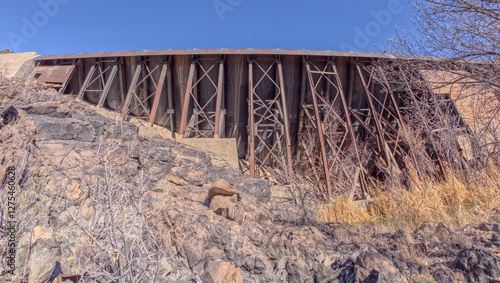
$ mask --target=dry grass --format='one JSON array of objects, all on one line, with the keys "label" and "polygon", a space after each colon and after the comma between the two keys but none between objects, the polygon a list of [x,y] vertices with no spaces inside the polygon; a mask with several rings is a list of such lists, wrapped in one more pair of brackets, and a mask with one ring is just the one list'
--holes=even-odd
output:
[{"label": "dry grass", "polygon": [[344,222],[350,224],[368,222],[388,222],[399,227],[415,228],[427,220],[446,222],[461,225],[479,221],[487,217],[500,208],[500,171],[497,167],[474,177],[473,181],[462,181],[466,178],[460,178],[460,173],[448,171],[446,179],[442,181],[436,181],[430,178],[419,180],[419,186],[412,186],[406,189],[401,185],[394,185],[390,188],[382,186],[375,194],[367,210],[347,198],[336,198],[331,201],[320,206],[319,211],[320,220],[326,222]]},{"label": "dry grass", "polygon": [[359,223],[373,221],[377,218],[371,215],[367,210],[346,197],[341,198],[336,198],[330,202],[321,204],[319,208],[318,214],[320,221],[327,222],[339,222],[351,224],[355,223]]}]

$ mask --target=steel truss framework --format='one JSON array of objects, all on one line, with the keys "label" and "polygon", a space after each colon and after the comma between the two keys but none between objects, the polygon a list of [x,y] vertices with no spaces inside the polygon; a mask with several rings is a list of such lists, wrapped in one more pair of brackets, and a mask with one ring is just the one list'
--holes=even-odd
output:
[{"label": "steel truss framework", "polygon": [[[403,142],[407,127],[401,112],[399,97],[392,91],[384,73],[382,69],[366,69],[360,64],[356,62],[356,76],[360,79],[368,107],[365,109],[349,107],[341,84],[336,65],[332,60],[322,64],[306,60],[306,73],[312,97],[309,104],[303,102],[301,116],[303,121],[299,134],[299,142],[308,161],[315,179],[319,183],[325,183],[327,194],[323,197],[331,197],[333,191],[337,194],[346,192],[338,190],[349,187],[348,196],[352,199],[356,194],[359,199],[367,196],[367,177],[371,172],[372,168],[368,165],[371,157],[374,164],[378,161],[390,172],[395,172],[401,169],[399,164],[406,164],[406,158],[412,158],[417,167],[418,165],[412,146]],[[312,131],[316,133],[317,139],[313,140],[306,138],[306,133]],[[374,82],[375,72],[377,72],[382,81]],[[376,85],[385,87],[380,91],[374,92]],[[413,168],[418,173],[420,168]],[[356,128],[352,125],[356,121]]]},{"label": "steel truss framework", "polygon": [[[170,121],[170,126],[173,130],[173,117],[172,96],[170,88],[171,73],[168,61],[164,61],[161,65],[158,65],[151,69],[148,65],[147,61],[143,60],[136,67],[122,110],[122,119],[132,118],[141,119],[147,121],[152,125],[155,121],[161,94],[167,80],[168,107],[167,111],[161,120],[163,121],[165,116],[169,116],[166,122]],[[147,82],[153,86],[153,91],[148,93]],[[160,72],[158,80],[155,80],[154,76],[155,72]],[[151,107],[148,107],[149,100],[154,97],[153,103]],[[135,113],[137,115],[130,115]]]},{"label": "steel truss framework", "polygon": [[[402,79],[403,83],[407,86],[409,99],[412,103],[417,109],[421,116],[426,111],[420,107],[420,102],[419,102],[421,95],[417,94],[410,83],[410,81],[425,81],[424,77],[419,70],[414,70],[409,75],[410,77],[407,76],[403,70],[399,69]],[[431,133],[436,130],[430,125],[428,119],[422,119],[424,125],[423,125],[427,133]],[[438,153],[436,157],[438,161],[439,167],[442,171],[446,167],[442,158]],[[426,86],[427,92],[431,95],[433,100],[437,101],[436,94],[432,90],[431,86]],[[434,139],[430,137],[427,139],[429,140],[434,152],[437,147],[438,148]],[[440,117],[444,116],[440,108],[438,110]],[[417,172],[421,172],[420,168],[416,168]],[[419,164],[416,161],[415,164]]]},{"label": "steel truss framework", "polygon": [[[381,68],[373,69],[363,68],[361,64],[357,63],[356,68],[359,77],[363,85],[364,92],[369,108],[365,114],[362,110],[351,110],[351,113],[369,135],[371,139],[366,139],[367,143],[372,149],[376,149],[376,156],[390,172],[395,172],[400,170],[399,164],[404,164],[403,160],[408,157],[413,159],[414,162],[418,167],[414,151],[410,144],[403,143],[404,137],[407,133],[407,127],[401,112],[399,98],[392,90],[384,72]],[[377,72],[382,81],[378,83],[385,87],[375,95],[370,86],[375,85],[374,78]],[[369,76],[368,81],[364,73],[368,73]],[[420,172],[419,168],[415,168],[417,173]],[[375,139],[376,143],[371,142]]]},{"label": "steel truss framework", "polygon": [[[347,181],[352,195],[357,187],[361,195],[366,194],[365,172],[361,162],[358,146],[348,110],[346,98],[341,84],[336,65],[333,61],[328,61],[322,67],[318,62],[306,61],[306,73],[312,99],[312,104],[302,103],[302,113],[303,121],[302,132],[313,129],[317,135],[317,139],[311,140],[302,133],[300,142],[318,182],[321,178],[317,172],[323,172],[328,195],[323,197],[331,197],[333,192],[338,192],[341,185],[345,185]],[[353,152],[349,152],[348,148],[352,148]],[[319,139],[319,145],[315,144]]]},{"label": "steel truss framework", "polygon": [[[284,181],[283,176],[293,173],[291,143],[289,129],[289,123],[287,109],[287,100],[283,76],[283,68],[280,59],[271,59],[272,61],[267,68],[263,68],[263,64],[249,57],[249,137],[250,173],[251,177],[265,177],[275,181]],[[274,97],[265,97],[266,94],[259,92],[258,87],[266,82],[269,83],[274,87]]]},{"label": "steel truss framework", "polygon": [[[294,171],[304,170],[294,166],[289,113],[300,116],[297,145],[297,160],[304,160],[318,185],[323,186],[324,197],[329,198],[340,193],[353,198],[366,198],[370,174],[374,175],[374,168],[378,166],[389,174],[400,171],[407,164],[419,165],[411,144],[402,141],[408,140],[408,126],[402,113],[405,94],[412,99],[418,99],[410,87],[409,93],[394,93],[383,69],[368,67],[358,61],[338,61],[333,57],[303,57],[302,65],[290,66],[290,70],[294,70],[290,77],[296,80],[302,75],[300,111],[288,107],[292,97],[287,97],[282,62],[279,54],[262,56],[248,55],[248,65],[238,66],[238,70],[248,70],[248,157],[246,163],[251,177],[263,177],[278,182],[288,182]],[[148,57],[142,57],[130,77],[128,90],[121,109],[122,119],[135,118],[163,125],[169,122],[173,136],[175,131],[173,96],[174,84],[178,82],[182,97],[177,106],[181,109],[179,135],[185,138],[224,138],[225,116],[225,76],[230,80],[232,61],[226,61],[227,55],[192,56],[190,61],[179,64],[183,80],[172,77],[172,59],[170,55],[153,61]],[[105,61],[98,58],[91,66],[78,92],[78,99],[85,99],[89,93],[99,94],[98,106],[103,107],[112,86],[118,78],[123,97],[124,79],[121,73],[126,61],[119,58]],[[156,118],[162,92],[167,94],[167,111],[161,119]],[[353,85],[348,89],[356,92],[349,98],[343,89],[341,77]],[[349,70],[351,74],[340,76],[335,62],[340,62],[341,70]],[[415,78],[406,78],[403,72],[401,82],[407,84]],[[350,100],[353,96],[361,106],[352,106]],[[293,93],[298,92],[299,87],[290,87],[287,92]],[[412,168],[418,174],[421,168]],[[238,82],[247,81],[238,77]],[[189,65],[189,73],[184,72]]]},{"label": "steel truss framework", "polygon": [[[206,70],[199,60],[193,60],[190,67],[187,86],[184,98],[182,116],[180,130],[180,137],[190,137],[191,133],[195,137],[214,137],[216,138],[223,137],[224,127],[224,115],[225,111],[221,110],[223,102],[224,76],[224,61],[221,59],[216,61]],[[208,82],[212,87],[210,97],[205,101],[201,101],[198,92],[198,87],[203,81]],[[188,121],[189,106],[191,101],[193,101],[192,114]],[[217,74],[217,80],[215,81],[211,78],[211,74]],[[215,109],[211,106],[215,100]]]},{"label": "steel truss framework", "polygon": [[[83,84],[78,94],[78,99],[84,99],[85,94],[91,92],[95,92],[99,94],[99,98],[98,107],[102,107],[113,82],[115,78],[119,65],[118,60],[112,61],[103,61],[97,60],[92,66],[89,71]],[[103,68],[105,63],[110,62],[114,63],[112,67]],[[109,72],[106,80],[105,74]],[[101,89],[95,89],[96,87]]]}]

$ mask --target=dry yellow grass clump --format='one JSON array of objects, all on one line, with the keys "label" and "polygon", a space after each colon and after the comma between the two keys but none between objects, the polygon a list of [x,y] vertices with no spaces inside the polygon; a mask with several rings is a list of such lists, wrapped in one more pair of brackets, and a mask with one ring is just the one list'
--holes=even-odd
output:
[{"label": "dry yellow grass clump", "polygon": [[346,197],[341,198],[335,198],[330,202],[321,204],[319,208],[318,214],[320,221],[327,222],[339,222],[352,224],[355,223],[361,223],[365,222],[374,221],[376,218],[363,207],[354,202]]},{"label": "dry yellow grass clump", "polygon": [[436,221],[452,222],[461,225],[473,222],[489,215],[500,207],[500,171],[496,168],[475,177],[473,181],[462,181],[466,178],[460,178],[458,173],[448,172],[445,179],[438,181],[428,178],[421,180],[418,186],[405,187],[398,185],[388,188],[383,186],[374,192],[372,200],[363,207],[357,203],[347,198],[335,198],[330,202],[322,204],[319,208],[319,219],[324,222],[344,222],[348,224],[386,221],[398,226],[405,226],[409,228],[417,227],[427,220]]}]

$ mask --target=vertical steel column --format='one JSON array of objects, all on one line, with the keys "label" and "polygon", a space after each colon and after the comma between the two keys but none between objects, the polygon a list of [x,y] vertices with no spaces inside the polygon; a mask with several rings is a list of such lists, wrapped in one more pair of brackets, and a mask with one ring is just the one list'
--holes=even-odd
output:
[{"label": "vertical steel column", "polygon": [[216,103],[215,129],[214,136],[215,138],[219,138],[220,134],[220,130],[221,110],[222,99],[224,87],[224,62],[225,61],[221,60],[219,66],[219,72],[218,85]]},{"label": "vertical steel column", "polygon": [[[416,99],[416,96],[411,87],[408,80],[403,71],[402,69],[401,72],[405,85],[407,86],[411,97],[414,102],[416,107],[418,108],[418,112],[423,116],[423,112],[419,105],[419,103]],[[425,128],[429,133],[431,132],[431,128],[429,124],[428,123],[427,119],[423,119]],[[437,156],[438,160],[441,170],[445,170],[443,169],[445,168],[440,156],[438,154]],[[430,140],[434,149],[436,146],[433,139],[431,138]]]},{"label": "vertical steel column", "polygon": [[252,178],[256,178],[255,165],[255,131],[254,110],[254,106],[253,95],[254,91],[253,80],[253,62],[250,58],[249,63],[249,101],[250,109],[249,113],[250,119],[249,123],[250,139],[250,174]]},{"label": "vertical steel column", "polygon": [[[173,88],[172,79],[172,69],[173,68],[169,67],[167,73],[167,113],[170,117],[170,129],[172,134],[172,138],[175,138],[174,117],[175,117],[174,113],[173,102],[172,86]],[[170,67],[171,65],[171,60],[169,65]]]},{"label": "vertical steel column", "polygon": [[[260,176],[268,178],[273,182],[288,181],[293,169],[292,165],[291,140],[289,134],[288,109],[286,109],[286,91],[284,88],[283,73],[280,69],[280,63],[279,59],[265,58],[265,69],[259,62],[252,60],[249,63],[249,108],[250,122],[249,120],[250,158],[251,176],[256,177]],[[254,78],[254,65],[263,73],[258,78]]]},{"label": "vertical steel column", "polygon": [[167,61],[166,60],[163,64],[158,84],[157,85],[154,100],[151,111],[149,119],[149,124],[150,122],[151,126],[153,125],[155,120],[159,102],[165,81],[165,79],[169,65]]},{"label": "vertical steel column", "polygon": [[314,88],[314,83],[309,62],[306,62],[306,67],[308,75],[315,112],[317,127],[319,137],[320,141],[324,170],[327,186],[328,194],[328,198],[331,198],[332,194],[332,190],[329,170],[328,159],[327,155],[324,134],[324,129],[321,121],[321,117],[317,99],[316,95],[316,91]]},{"label": "vertical steel column", "polygon": [[73,60],[73,69],[72,67],[71,72],[67,79],[62,86],[58,93],[61,94],[63,94],[67,87],[69,83],[75,72],[76,66],[77,61]]},{"label": "vertical steel column", "polygon": [[95,71],[96,66],[98,63],[96,62],[91,68],[88,73],[82,86],[79,92],[77,99],[81,100],[83,99],[83,95],[86,88],[87,88],[90,81]]},{"label": "vertical steel column", "polygon": [[391,162],[391,158],[387,150],[387,147],[385,142],[385,138],[384,131],[381,126],[380,121],[371,96],[371,92],[369,90],[360,66],[357,62],[356,67],[365,91],[365,95],[368,101],[370,109],[372,113],[376,128],[378,137],[378,142],[379,151],[384,152],[385,158],[388,166]]},{"label": "vertical steel column", "polygon": [[[195,137],[213,137],[217,138],[221,136],[221,120],[223,120],[223,114],[221,110],[224,90],[224,60],[216,60],[208,69],[200,62],[207,59],[200,58],[193,61],[195,67],[193,69],[193,75],[189,77],[188,86],[189,87],[186,91],[185,104],[189,106],[192,98],[193,102],[193,112],[189,120],[187,116],[190,107],[186,108],[187,112],[183,113],[184,123],[181,123],[183,137],[189,136],[187,134],[193,133]],[[217,80],[211,78],[212,69],[215,73],[216,70],[219,65],[219,70],[217,73]],[[211,94],[207,97],[204,95],[199,96],[198,91]],[[212,105],[215,101],[215,110]]]},{"label": "vertical steel column", "polygon": [[[302,65],[301,83],[300,100],[299,105],[299,109],[303,108],[307,107],[305,103],[306,91],[307,78],[306,73],[304,70],[305,69]],[[300,139],[299,133],[303,130],[305,119],[304,114],[305,111],[301,111],[299,110],[298,132],[297,130],[298,139],[296,140]],[[296,160],[299,161],[301,156],[299,147],[297,147],[296,154]],[[306,58],[302,56],[302,62],[305,67],[305,62]],[[302,146],[306,143],[301,142]],[[319,178],[318,180],[317,179],[319,185]],[[314,168],[312,169],[316,172]],[[305,149],[304,147],[304,151],[306,151]]]},{"label": "vertical steel column", "polygon": [[121,100],[124,101],[125,101],[124,81],[123,78],[123,66],[121,62],[119,65],[119,85]]},{"label": "vertical steel column", "polygon": [[[160,77],[158,81],[162,80],[162,84],[160,86],[156,81],[153,74],[160,69],[160,64],[156,65],[156,67],[151,70],[146,62],[142,61],[137,68],[125,102],[123,113],[123,119],[127,118],[129,113],[133,113],[136,109],[138,114],[129,117],[131,117],[149,122],[151,118],[151,112],[149,100],[153,98],[159,92],[161,96],[161,90],[163,86],[167,67],[164,61],[162,71],[160,73]],[[131,110],[129,107],[132,99],[135,99],[136,104]],[[149,90],[152,85],[154,89],[151,93]],[[142,79],[138,82],[139,78],[142,72]],[[142,86],[139,92],[135,91]]]},{"label": "vertical steel column", "polygon": [[194,76],[195,66],[195,61],[193,60],[190,67],[188,79],[188,84],[187,84],[184,98],[183,107],[181,118],[180,131],[179,130],[180,138],[183,138],[184,136],[185,131],[186,127],[186,122],[189,108],[190,98],[190,94],[192,86]]},{"label": "vertical steel column", "polygon": [[[406,137],[408,133],[402,116],[399,107],[395,98],[391,87],[386,77],[385,72],[381,69],[383,68],[379,67],[379,70],[386,85],[387,86],[390,97],[395,109],[397,115],[397,119],[399,122],[399,126],[403,132]],[[416,169],[417,174],[421,175],[420,174],[421,171],[419,166],[417,160],[413,147],[410,142],[409,144],[408,142],[412,156],[413,159],[415,163]]]},{"label": "vertical steel column", "polygon": [[111,85],[114,80],[115,76],[117,72],[118,66],[118,61],[116,61],[113,66],[109,77],[104,87],[103,91],[101,95],[97,106],[100,107],[102,107],[109,91],[111,87]]},{"label": "vertical steel column", "polygon": [[79,59],[77,64],[78,78],[78,85],[81,86],[83,85],[83,73],[84,63],[83,59]]},{"label": "vertical steel column", "polygon": [[347,103],[343,89],[342,84],[338,75],[338,71],[336,66],[332,61],[332,64],[337,82],[342,102],[344,110],[344,115],[346,116],[346,120],[349,128],[348,128],[355,151],[356,159],[358,161],[358,165],[360,170],[360,182],[362,193],[366,195],[366,187],[363,169],[363,166],[360,159],[360,154],[356,143],[356,139],[352,122],[350,115],[350,111],[349,111]]},{"label": "vertical steel column", "polygon": [[122,111],[122,119],[125,119],[126,114],[131,101],[133,92],[136,87],[137,82],[139,78],[142,68],[143,64],[142,60],[141,62],[139,62],[137,66],[133,77],[127,94],[124,105]]},{"label": "vertical steel column", "polygon": [[290,176],[294,175],[293,174],[292,150],[291,147],[291,140],[289,131],[290,131],[289,123],[288,119],[289,117],[287,107],[286,95],[283,72],[281,61],[278,61],[278,70],[280,82],[281,92],[281,97],[283,112],[283,116],[285,128],[285,135],[287,150],[287,158],[288,168]]}]

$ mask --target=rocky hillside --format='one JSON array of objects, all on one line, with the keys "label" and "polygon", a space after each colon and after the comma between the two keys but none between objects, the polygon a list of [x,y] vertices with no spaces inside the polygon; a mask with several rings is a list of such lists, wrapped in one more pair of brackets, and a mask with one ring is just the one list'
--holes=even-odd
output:
[{"label": "rocky hillside", "polygon": [[[0,194],[2,202],[0,282],[48,282],[60,273],[72,274],[86,282],[500,282],[500,214],[493,217],[490,222],[453,229],[442,223],[425,223],[414,231],[385,232],[383,226],[351,226],[339,223],[319,223],[314,210],[318,202],[303,189],[270,187],[266,181],[252,179],[226,166],[212,165],[212,157],[167,139],[141,137],[136,126],[127,122],[118,122],[99,115],[96,111],[71,97],[58,95],[54,90],[45,90],[33,80],[3,79],[0,83],[0,175],[3,181]],[[14,230],[9,229],[8,178],[11,166],[15,166],[15,217],[17,224]],[[17,245],[14,276],[10,272],[8,242],[13,237]]]}]

